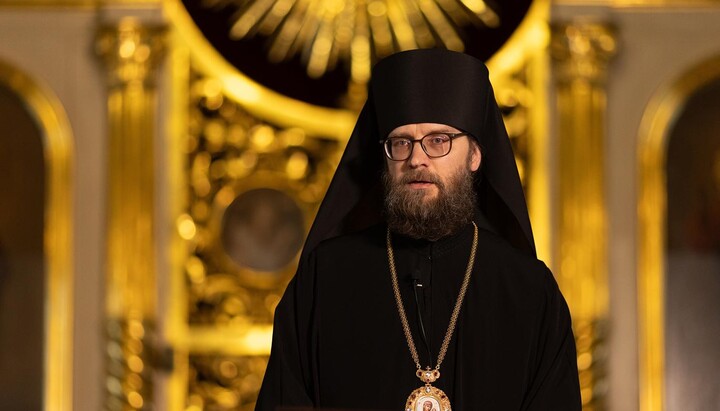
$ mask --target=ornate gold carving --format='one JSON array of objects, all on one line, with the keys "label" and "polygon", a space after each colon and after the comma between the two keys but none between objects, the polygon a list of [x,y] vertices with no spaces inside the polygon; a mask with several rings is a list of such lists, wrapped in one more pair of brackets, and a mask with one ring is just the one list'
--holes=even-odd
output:
[{"label": "ornate gold carving", "polygon": [[505,73],[505,77],[497,80],[495,97],[502,114],[506,129],[514,151],[516,163],[523,187],[527,190],[531,183],[528,177],[528,171],[530,167],[530,155],[531,111],[534,106],[526,67],[521,67],[520,69],[512,72]]},{"label": "ornate gold carving", "polygon": [[107,68],[108,81],[110,88],[144,88],[138,91],[149,92],[145,88],[151,89],[154,85],[155,78],[154,71],[163,57],[166,42],[164,34],[166,30],[164,27],[145,27],[139,22],[131,18],[126,18],[116,26],[100,28],[96,43],[97,54],[101,56]]},{"label": "ornate gold carving", "polygon": [[155,108],[154,71],[162,57],[164,44],[164,27],[145,27],[135,20],[123,20],[116,26],[109,26],[99,29],[96,46],[107,68],[109,90],[108,103],[109,147],[108,192],[108,223],[106,305],[108,324],[107,360],[108,376],[106,408],[111,409],[150,409],[152,395],[152,383],[146,370],[151,349],[149,343],[154,331],[156,283],[155,279],[154,204],[154,168]]},{"label": "ornate gold carving", "polygon": [[[607,63],[616,50],[616,41],[613,29],[609,26],[597,23],[579,22],[555,25],[552,29],[551,51],[555,62],[559,119],[559,155],[560,159],[558,261],[558,281],[572,311],[578,339],[578,362],[585,367],[581,369],[581,388],[584,409],[604,410],[604,395],[601,391],[604,365],[598,360],[598,352],[602,350],[604,327],[597,326],[606,322],[608,303],[606,225],[604,183],[605,94],[604,85]],[[587,343],[579,338],[590,339]]]},{"label": "ornate gold carving", "polygon": [[[193,303],[190,316],[190,323],[223,323],[222,318],[232,319],[237,316],[250,316],[261,322],[270,320],[279,293],[294,272],[296,260],[284,261],[277,269],[265,270],[254,268],[250,261],[244,262],[231,259],[232,245],[222,241],[225,226],[233,216],[228,213],[229,207],[251,194],[264,190],[270,193],[255,200],[256,206],[266,210],[281,206],[266,218],[272,219],[285,217],[288,212],[278,201],[292,201],[292,206],[300,210],[302,219],[300,229],[304,235],[323,196],[339,158],[341,146],[334,139],[321,136],[313,136],[298,128],[282,129],[253,117],[224,94],[217,80],[198,76],[192,80],[190,127],[188,145],[189,207],[179,227],[183,236],[192,243],[193,253],[186,266]],[[245,229],[250,236],[256,228],[258,236],[264,228],[243,226],[242,221],[229,229],[232,234]],[[287,236],[293,236],[298,227],[294,226]],[[302,243],[298,243],[293,254],[297,255]],[[221,304],[229,295],[233,295],[232,300]],[[243,212],[249,215],[255,208],[249,208]]]},{"label": "ornate gold carving", "polygon": [[101,3],[103,6],[122,5],[159,5],[165,0],[0,0],[0,7],[27,8],[73,8],[92,9],[97,8]]},{"label": "ornate gold carving", "polygon": [[557,80],[560,84],[571,82],[589,82],[600,86],[604,85],[606,74],[607,64],[616,52],[617,44],[614,28],[606,24],[587,22],[578,22],[566,24],[557,24],[552,27],[551,53],[556,62]]},{"label": "ornate gold carving", "polygon": [[543,98],[544,61],[538,57],[540,50],[529,50],[524,64],[498,75],[493,81],[496,99],[501,110],[507,131],[514,151],[517,168],[528,200],[528,207],[533,227],[538,257],[550,264],[549,211],[548,177],[546,154],[546,120],[543,104],[538,104]]},{"label": "ornate gold carving", "polygon": [[573,325],[576,341],[578,370],[583,404],[583,410],[596,411],[606,409],[605,400],[607,393],[607,385],[605,381],[607,374],[607,326],[607,320],[599,319],[589,321],[581,319],[574,320]]},{"label": "ornate gold carving", "polygon": [[[308,106],[303,103],[276,96],[245,78],[220,58],[206,43],[196,38],[191,44],[193,68],[190,80],[188,127],[185,141],[187,194],[186,206],[177,219],[175,228],[190,248],[184,263],[186,295],[177,295],[185,301],[178,305],[180,321],[185,324],[177,330],[176,349],[183,361],[177,361],[173,380],[186,375],[173,389],[173,394],[186,397],[169,400],[177,405],[197,409],[211,406],[220,409],[252,409],[269,353],[273,311],[298,260],[272,272],[261,272],[233,261],[224,250],[221,238],[224,211],[237,198],[256,189],[271,189],[291,197],[303,214],[307,230],[332,175],[357,114]],[[493,58],[495,67],[493,79],[524,181],[531,188],[535,182],[531,175],[544,161],[535,161],[531,145],[541,145],[545,130],[542,115],[539,121],[535,93],[544,84],[536,64],[530,67],[527,62],[531,55],[540,55],[548,37],[543,24],[547,2],[539,1],[532,7],[533,22],[524,22],[511,44]],[[180,39],[186,40],[200,34],[186,19],[185,10],[179,10]],[[235,362],[241,377],[229,383],[221,369],[234,369],[228,362]],[[243,380],[258,382],[240,389]],[[546,190],[542,184],[536,190]]]},{"label": "ornate gold carving", "polygon": [[548,75],[546,54],[550,36],[548,26],[549,0],[534,0],[527,16],[509,40],[487,63],[498,103],[503,111],[504,118],[515,153],[518,166],[526,193],[530,218],[532,223],[538,257],[551,266],[552,260],[551,246],[553,230],[550,226],[550,190],[547,134],[548,130],[548,114],[545,104],[539,103],[546,100]]},{"label": "ornate gold carving", "polygon": [[239,357],[223,355],[191,355],[190,360],[190,370],[189,391],[187,401],[188,409],[208,409],[220,411],[229,411],[233,410],[246,411],[254,411],[256,399],[262,382],[262,377],[267,366],[267,356],[243,356]]},{"label": "ornate gold carving", "polygon": [[357,114],[348,110],[330,109],[311,105],[304,102],[292,99],[261,86],[240,72],[226,61],[208,42],[193,22],[179,0],[166,0],[166,9],[180,40],[188,46],[197,70],[201,73],[214,79],[227,97],[241,104],[243,108],[250,115],[262,118],[278,127],[299,128],[312,135],[321,135],[343,141],[350,135]]},{"label": "ornate gold carving", "polygon": [[107,322],[107,340],[105,354],[107,367],[105,385],[108,395],[106,401],[105,408],[109,410],[143,410],[152,409],[152,369],[154,365],[152,355],[152,346],[148,340],[152,336],[148,334],[154,329],[153,324],[145,323],[139,318],[109,318]]},{"label": "ornate gold carving", "polygon": [[486,63],[490,73],[492,83],[498,90],[497,81],[507,74],[525,67],[531,59],[539,55],[544,55],[549,41],[548,19],[550,4],[550,0],[534,0],[531,5],[526,17],[503,46]]},{"label": "ornate gold carving", "polygon": [[[195,73],[191,77],[189,129],[187,144],[187,178],[189,185],[187,208],[177,223],[178,233],[190,244],[190,254],[185,263],[188,305],[187,320],[190,325],[186,342],[191,357],[188,405],[198,401],[215,404],[220,409],[251,409],[257,395],[269,352],[273,312],[287,283],[295,270],[302,241],[331,179],[343,147],[337,140],[326,135],[313,135],[299,128],[282,128],[253,116],[224,92],[221,81]],[[212,354],[218,355],[213,361],[224,364],[264,364],[247,368],[248,375],[238,380],[234,387],[221,388],[219,373],[222,368],[213,368],[199,356]],[[235,241],[245,241],[243,247],[260,246],[250,258],[232,247]],[[258,260],[268,249],[274,251],[268,255],[291,255],[290,259]],[[300,234],[298,243],[283,245],[283,240]],[[286,218],[298,209],[300,220]],[[259,210],[263,214],[248,219]],[[275,234],[287,229],[280,238]],[[247,385],[255,379],[259,383]],[[265,220],[267,225],[256,224]]]},{"label": "ornate gold carving", "polygon": [[29,111],[35,118],[42,133],[46,172],[44,247],[46,266],[45,336],[44,383],[43,409],[49,411],[63,411],[72,409],[73,315],[73,229],[71,169],[72,165],[72,133],[62,105],[55,97],[22,72],[0,61],[0,83],[14,92],[23,99]]},{"label": "ornate gold carving", "polygon": [[[256,118],[226,95],[218,80],[195,73],[192,77],[191,86],[187,168],[188,192],[188,208],[177,221],[178,233],[190,243],[191,253],[185,263],[188,294],[188,333],[186,342],[191,358],[215,354],[214,361],[256,359],[266,359],[270,348],[272,314],[288,280],[295,270],[297,259],[274,272],[262,272],[240,264],[229,258],[221,240],[223,216],[229,205],[244,193],[261,188],[270,188],[287,194],[302,210],[307,230],[335,169],[342,147],[335,139],[311,135],[299,129],[283,129]],[[505,78],[498,96],[521,170],[528,169],[529,112],[532,106],[526,72],[522,70]],[[221,389],[200,378],[193,358],[191,362],[189,404],[223,404],[231,398],[248,398],[253,401],[258,392],[249,392],[228,394],[227,387]],[[216,379],[207,376],[212,367],[205,366],[204,378]],[[251,378],[261,380],[264,368]],[[216,399],[223,392],[225,400]]]},{"label": "ornate gold carving", "polygon": [[[235,39],[258,36],[269,37],[268,58],[273,62],[285,61],[301,55],[310,78],[320,77],[344,60],[349,61],[353,81],[364,83],[369,80],[372,61],[399,51],[420,48],[443,47],[460,52],[465,48],[458,29],[472,24],[496,27],[500,25],[500,18],[491,5],[482,0],[429,0],[421,2],[405,2],[382,0],[367,1],[363,0],[277,0],[259,1],[233,0],[237,9],[228,35]],[[217,6],[217,2],[210,1],[207,7]]]},{"label": "ornate gold carving", "polygon": [[664,289],[665,276],[666,212],[667,187],[666,180],[666,151],[668,135],[678,112],[683,109],[688,98],[707,84],[720,78],[720,58],[716,57],[691,69],[670,84],[666,84],[651,100],[642,119],[639,135],[640,143],[638,152],[640,192],[638,210],[638,242],[639,250],[638,273],[638,312],[639,334],[640,411],[660,411],[664,410],[665,374],[665,356],[664,339],[665,321],[664,306],[665,302]]}]

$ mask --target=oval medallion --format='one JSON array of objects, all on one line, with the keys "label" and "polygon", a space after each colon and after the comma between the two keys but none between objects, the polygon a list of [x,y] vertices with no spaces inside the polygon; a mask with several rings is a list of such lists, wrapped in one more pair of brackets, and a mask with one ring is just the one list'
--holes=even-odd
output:
[{"label": "oval medallion", "polygon": [[451,411],[451,407],[450,402],[446,394],[441,390],[428,384],[413,391],[408,398],[405,408],[405,411]]}]

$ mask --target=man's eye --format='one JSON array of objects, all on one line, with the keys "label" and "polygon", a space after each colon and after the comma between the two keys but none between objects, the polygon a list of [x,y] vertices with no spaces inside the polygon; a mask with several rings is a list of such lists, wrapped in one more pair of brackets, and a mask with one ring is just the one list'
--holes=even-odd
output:
[{"label": "man's eye", "polygon": [[392,145],[395,147],[405,147],[409,145],[410,143],[410,141],[409,140],[401,139],[397,139],[392,142]]},{"label": "man's eye", "polygon": [[449,139],[447,136],[443,135],[434,135],[429,138],[431,144],[436,145],[441,145],[447,142]]}]

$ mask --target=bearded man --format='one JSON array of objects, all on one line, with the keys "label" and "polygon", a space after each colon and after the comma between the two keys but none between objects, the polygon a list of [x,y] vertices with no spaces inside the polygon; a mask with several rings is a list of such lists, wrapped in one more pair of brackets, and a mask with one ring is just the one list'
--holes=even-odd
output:
[{"label": "bearded man", "polygon": [[550,270],[537,259],[528,214],[512,151],[484,64],[468,55],[437,49],[403,52],[384,59],[374,68],[367,101],[313,225],[300,258],[300,266],[277,309],[271,355],[256,409],[264,411],[290,407],[378,410],[418,410],[427,402],[440,404],[440,411],[459,410],[571,411],[581,410],[574,338],[568,309]]}]

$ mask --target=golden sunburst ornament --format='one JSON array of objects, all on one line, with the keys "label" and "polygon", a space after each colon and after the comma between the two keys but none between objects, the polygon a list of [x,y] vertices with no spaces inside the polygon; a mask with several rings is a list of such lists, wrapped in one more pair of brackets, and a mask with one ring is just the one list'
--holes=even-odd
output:
[{"label": "golden sunburst ornament", "polygon": [[421,48],[442,47],[462,52],[465,48],[459,32],[461,28],[469,25],[495,27],[500,25],[498,14],[485,0],[204,0],[203,4],[209,8],[232,5],[235,9],[229,34],[232,39],[242,39],[262,36],[269,40],[268,57],[271,62],[282,62],[300,56],[310,78],[319,78],[342,61],[349,65],[351,79],[362,84],[368,80],[373,61],[399,51]]}]

